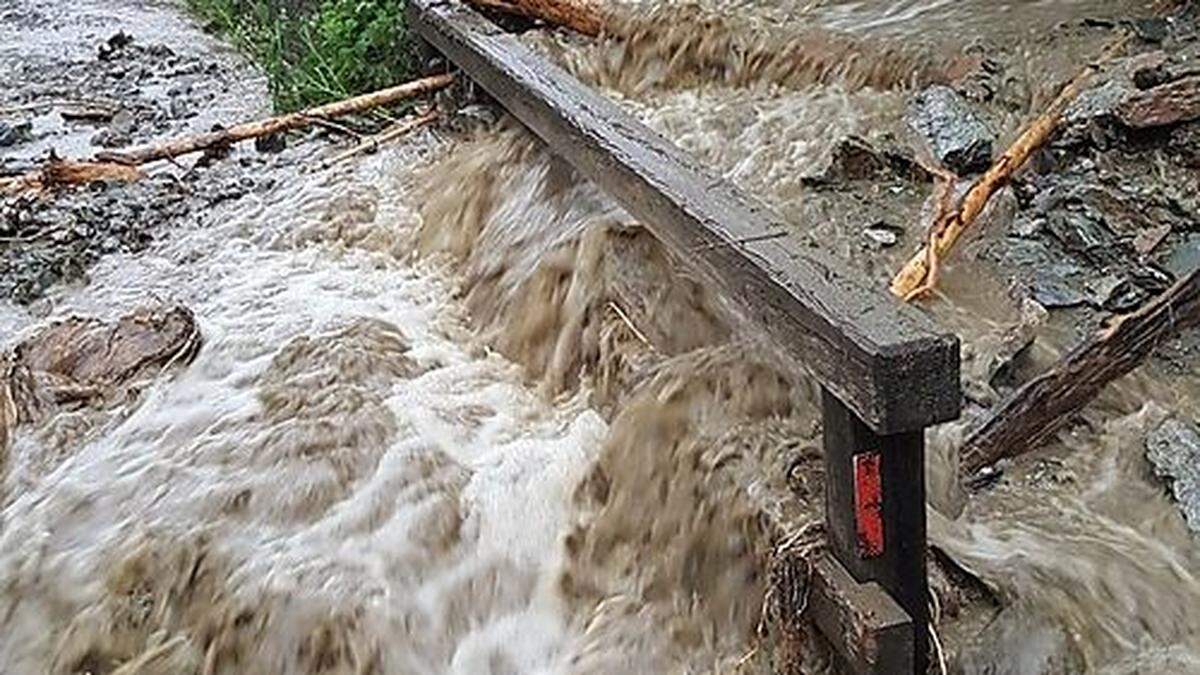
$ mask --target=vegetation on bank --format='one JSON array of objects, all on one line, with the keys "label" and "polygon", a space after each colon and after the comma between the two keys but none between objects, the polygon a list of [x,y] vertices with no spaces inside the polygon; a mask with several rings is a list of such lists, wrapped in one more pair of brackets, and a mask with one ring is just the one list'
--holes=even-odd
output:
[{"label": "vegetation on bank", "polygon": [[267,74],[275,107],[283,113],[385,87],[408,80],[413,74],[413,49],[403,12],[404,0],[186,0],[188,7],[213,29],[256,60]]}]

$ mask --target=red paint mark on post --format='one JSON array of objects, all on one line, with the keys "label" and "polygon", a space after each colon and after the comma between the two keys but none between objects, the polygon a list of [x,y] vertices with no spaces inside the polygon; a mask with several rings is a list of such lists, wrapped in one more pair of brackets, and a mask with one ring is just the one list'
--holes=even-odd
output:
[{"label": "red paint mark on post", "polygon": [[855,505],[859,555],[863,558],[879,557],[884,552],[883,497],[880,469],[880,454],[876,452],[869,452],[855,455],[853,459],[855,479]]}]

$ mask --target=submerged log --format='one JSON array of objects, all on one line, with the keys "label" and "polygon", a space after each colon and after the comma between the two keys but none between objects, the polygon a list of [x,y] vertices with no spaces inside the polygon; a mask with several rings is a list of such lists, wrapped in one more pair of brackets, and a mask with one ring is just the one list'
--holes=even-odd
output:
[{"label": "submerged log", "polygon": [[443,89],[453,83],[454,75],[441,74],[299,112],[236,125],[226,129],[176,138],[123,151],[98,153],[97,160],[134,166],[260,137],[302,128],[318,122],[410,99]]},{"label": "submerged log", "polygon": [[1200,269],[1193,271],[1157,298],[1133,313],[1118,317],[1095,336],[1073,350],[1053,368],[1022,387],[968,435],[961,454],[961,464],[966,476],[1001,459],[1016,456],[1035,449],[1068,422],[1069,416],[1083,408],[1110,382],[1132,371],[1162,342],[1187,329],[1200,325]]}]

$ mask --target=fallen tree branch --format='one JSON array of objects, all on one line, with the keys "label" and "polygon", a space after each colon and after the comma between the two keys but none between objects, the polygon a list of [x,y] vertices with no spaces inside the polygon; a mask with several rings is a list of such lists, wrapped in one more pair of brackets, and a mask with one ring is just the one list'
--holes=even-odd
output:
[{"label": "fallen tree branch", "polygon": [[134,166],[170,158],[218,146],[223,146],[259,137],[306,127],[318,120],[326,120],[413,98],[445,88],[453,82],[454,75],[444,74],[430,77],[303,111],[233,126],[227,129],[181,137],[124,151],[99,153],[96,158],[101,161]]},{"label": "fallen tree branch", "polygon": [[544,21],[548,23],[569,28],[584,35],[597,36],[603,32],[607,22],[607,18],[599,5],[591,0],[468,0],[470,4],[498,11]]},{"label": "fallen tree branch", "polygon": [[1001,459],[1016,456],[1035,449],[1066,423],[1071,415],[1084,407],[1111,381],[1132,371],[1162,342],[1189,328],[1200,325],[1200,268],[1188,274],[1160,296],[1133,313],[1118,317],[1105,329],[1072,351],[1053,368],[1022,387],[969,434],[961,452],[961,465],[966,477]]},{"label": "fallen tree branch", "polygon": [[991,196],[1007,185],[1012,178],[1049,139],[1057,127],[1066,109],[1082,90],[1086,82],[1115,54],[1124,47],[1129,37],[1123,36],[1105,50],[1100,59],[1084,68],[1060,93],[1049,106],[990,167],[965,195],[958,207],[936,217],[931,228],[928,243],[919,250],[893,278],[890,289],[893,294],[907,301],[923,295],[936,286],[938,262],[947,255],[964,232],[981,214]]},{"label": "fallen tree branch", "polygon": [[366,139],[358,145],[335,156],[322,164],[323,169],[345,161],[360,154],[375,152],[384,144],[391,142],[421,127],[436,121],[439,117],[439,112],[435,109],[424,114],[400,122],[391,128],[375,136]]},{"label": "fallen tree branch", "polygon": [[117,163],[64,160],[52,156],[42,167],[20,176],[0,179],[0,195],[12,195],[30,191],[37,191],[72,185],[77,185],[106,180],[125,182],[136,181],[145,176],[138,168]]}]

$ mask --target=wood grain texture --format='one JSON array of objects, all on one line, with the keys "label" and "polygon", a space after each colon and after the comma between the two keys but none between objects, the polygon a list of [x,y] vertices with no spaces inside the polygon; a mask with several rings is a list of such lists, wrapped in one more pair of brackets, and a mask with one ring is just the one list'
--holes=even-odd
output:
[{"label": "wood grain texture", "polygon": [[1019,389],[969,434],[961,452],[961,463],[965,475],[971,475],[987,465],[1034,450],[1046,441],[1069,421],[1071,415],[1082,409],[1110,382],[1132,371],[1161,343],[1186,329],[1200,325],[1200,270],[1194,270],[1157,298],[1133,313],[1116,318],[1109,326],[1073,350],[1051,369]]},{"label": "wood grain texture", "polygon": [[454,62],[586,178],[598,184],[716,289],[736,313],[753,323],[791,361],[800,363],[879,434],[913,430],[958,417],[961,402],[958,339],[938,332],[926,317],[882,294],[865,290],[844,271],[846,265],[787,238],[790,229],[761,203],[753,200],[614,104],[542,58],[464,4],[447,0],[414,0],[408,4],[410,26]]}]

